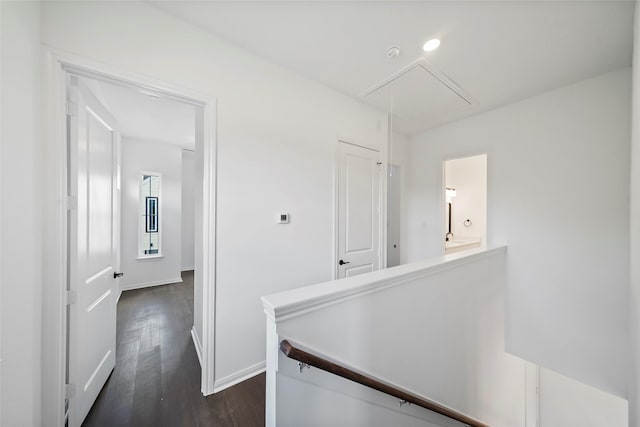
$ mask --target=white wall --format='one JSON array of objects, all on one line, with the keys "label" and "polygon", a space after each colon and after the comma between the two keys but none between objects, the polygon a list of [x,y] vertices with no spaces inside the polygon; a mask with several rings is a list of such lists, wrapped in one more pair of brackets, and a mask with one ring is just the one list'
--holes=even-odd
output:
[{"label": "white wall", "polygon": [[182,155],[182,187],[181,185],[182,202],[181,255],[181,270],[193,270],[195,266],[194,247],[195,198],[196,172],[196,155],[194,151],[183,150]]},{"label": "white wall", "polygon": [[[486,243],[486,200],[487,195],[486,180],[486,156],[482,155],[450,160],[445,163],[445,187],[454,188],[458,191],[452,202],[452,231],[455,237],[468,237],[479,238],[482,244]],[[468,219],[472,222],[468,228],[463,224]],[[447,215],[447,207],[445,203],[445,215]],[[445,230],[442,234],[444,240]]]},{"label": "white wall", "polygon": [[541,368],[539,374],[539,427],[628,427],[628,405],[626,400],[573,380],[550,370]]},{"label": "white wall", "polygon": [[[121,264],[124,275],[121,279],[120,285],[123,290],[155,285],[172,283],[181,281],[180,271],[180,263],[182,247],[182,195],[182,149],[178,146],[159,142],[141,141],[122,138],[122,232],[121,236],[122,252]],[[153,172],[161,175],[160,205],[161,247],[162,257],[157,257],[138,259],[140,208],[140,178],[142,172]]]},{"label": "white wall", "polygon": [[4,426],[36,426],[41,424],[41,335],[43,233],[41,209],[44,196],[40,137],[41,73],[40,22],[40,4],[30,2],[1,2],[1,23],[0,27],[1,53],[1,180],[2,206],[0,216],[2,220],[0,232],[2,249],[0,266],[1,300],[1,365],[0,374],[2,391],[0,424]]},{"label": "white wall", "polygon": [[633,72],[633,93],[632,120],[631,181],[630,238],[630,259],[634,261],[630,262],[630,296],[629,300],[630,314],[631,366],[629,378],[629,418],[631,426],[636,427],[640,426],[640,262],[637,262],[640,258],[640,27],[640,8],[636,2],[634,31]]},{"label": "white wall", "polygon": [[[218,182],[216,304],[215,376],[218,387],[230,384],[244,375],[258,372],[264,365],[264,322],[259,297],[265,294],[330,279],[335,265],[333,254],[333,203],[335,146],[338,137],[384,150],[387,132],[386,115],[316,83],[260,59],[165,13],[148,4],[128,2],[48,2],[43,5],[43,40],[50,46],[100,61],[115,67],[211,94],[217,98]],[[274,215],[282,209],[291,213],[292,222],[285,226],[274,224]],[[196,323],[201,315],[199,291],[196,278]]]},{"label": "white wall", "polygon": [[391,267],[402,263],[403,254],[402,249],[403,230],[404,226],[403,216],[405,201],[404,194],[408,162],[406,155],[408,141],[407,137],[401,134],[394,133],[389,142],[389,164],[393,166],[394,175],[387,172],[387,266]]},{"label": "white wall", "polygon": [[407,212],[409,261],[442,253],[441,230],[443,210],[441,195],[442,181],[441,164],[443,159],[488,153],[488,242],[508,243],[507,350],[516,355],[622,397],[627,393],[628,316],[627,303],[629,272],[629,213],[630,69],[623,69],[559,89],[486,113],[441,127],[412,138],[410,156],[412,169]]}]

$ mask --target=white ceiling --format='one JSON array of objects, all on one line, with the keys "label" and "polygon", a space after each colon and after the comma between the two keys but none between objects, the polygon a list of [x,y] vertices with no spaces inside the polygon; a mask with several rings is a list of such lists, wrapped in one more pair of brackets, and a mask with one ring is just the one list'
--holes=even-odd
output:
[{"label": "white ceiling", "polygon": [[[354,97],[367,101],[363,95],[419,58],[427,59],[434,69],[462,88],[475,101],[467,108],[450,110],[443,108],[438,114],[401,121],[400,131],[411,134],[444,123],[631,64],[634,1],[452,1],[432,2],[372,1],[322,2],[288,1],[229,2],[153,1],[156,6],[267,59]],[[423,42],[434,37],[440,38],[443,44],[435,52],[425,53],[421,50]],[[386,58],[385,51],[392,46],[400,47],[401,55],[394,59]],[[413,99],[409,105],[428,103],[429,99]]]},{"label": "white ceiling", "polygon": [[[129,87],[91,79],[83,79],[90,89],[118,122],[119,129],[123,137],[134,139],[172,144],[191,150],[195,150],[195,106],[164,97],[158,94]],[[156,100],[155,96],[161,96]]]}]

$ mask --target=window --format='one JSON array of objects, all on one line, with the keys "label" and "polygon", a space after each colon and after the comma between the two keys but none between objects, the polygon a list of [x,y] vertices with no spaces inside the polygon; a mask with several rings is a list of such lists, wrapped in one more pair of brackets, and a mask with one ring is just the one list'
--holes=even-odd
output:
[{"label": "window", "polygon": [[161,215],[160,194],[161,178],[160,174],[143,172],[141,175],[140,188],[140,215],[139,238],[139,256],[140,258],[161,256]]}]

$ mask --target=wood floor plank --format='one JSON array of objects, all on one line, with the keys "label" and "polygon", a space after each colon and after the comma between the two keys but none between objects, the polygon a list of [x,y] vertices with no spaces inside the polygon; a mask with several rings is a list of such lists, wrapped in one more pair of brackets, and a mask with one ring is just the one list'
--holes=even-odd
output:
[{"label": "wood floor plank", "polygon": [[182,426],[253,427],[264,426],[265,378],[262,374],[221,392],[205,398],[200,391],[200,366],[190,333],[193,323],[193,272],[184,272],[182,283],[123,292],[118,304],[116,366],[83,424],[85,426],[157,426],[178,427]]}]

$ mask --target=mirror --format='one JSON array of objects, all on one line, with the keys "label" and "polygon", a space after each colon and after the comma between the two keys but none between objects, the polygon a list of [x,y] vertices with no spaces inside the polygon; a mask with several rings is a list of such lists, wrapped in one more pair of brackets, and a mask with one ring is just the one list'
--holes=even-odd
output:
[{"label": "mirror", "polygon": [[160,202],[161,178],[160,174],[150,173],[145,172],[141,174],[140,189],[140,214],[139,237],[139,257],[156,257],[161,256],[161,238],[160,215],[161,207]]}]

